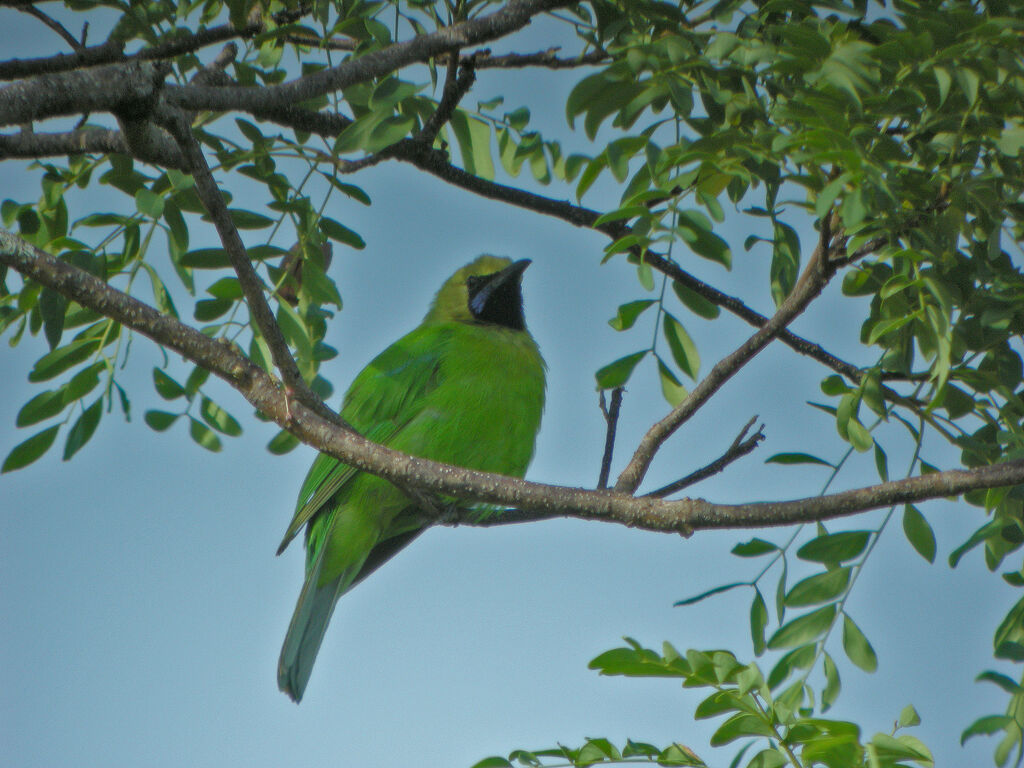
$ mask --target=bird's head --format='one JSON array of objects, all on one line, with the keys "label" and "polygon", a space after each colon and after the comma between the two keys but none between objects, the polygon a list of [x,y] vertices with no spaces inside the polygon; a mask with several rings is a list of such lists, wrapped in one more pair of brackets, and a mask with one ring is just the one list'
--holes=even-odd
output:
[{"label": "bird's head", "polygon": [[525,329],[521,283],[523,273],[530,262],[529,258],[513,262],[507,258],[488,255],[482,255],[457,271],[446,281],[436,296],[424,322],[457,322],[491,324],[519,330]]}]

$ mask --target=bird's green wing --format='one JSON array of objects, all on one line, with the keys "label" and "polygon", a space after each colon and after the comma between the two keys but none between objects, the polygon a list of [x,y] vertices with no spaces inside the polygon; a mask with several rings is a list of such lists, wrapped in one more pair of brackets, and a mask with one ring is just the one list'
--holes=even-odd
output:
[{"label": "bird's green wing", "polygon": [[[354,380],[345,397],[341,414],[357,431],[373,442],[388,444],[422,410],[423,396],[437,386],[441,359],[449,336],[443,327],[426,325],[418,328],[390,346],[369,364]],[[300,491],[294,516],[278,549],[279,555],[304,526],[357,474],[358,470],[326,454],[319,454],[310,469]]]}]

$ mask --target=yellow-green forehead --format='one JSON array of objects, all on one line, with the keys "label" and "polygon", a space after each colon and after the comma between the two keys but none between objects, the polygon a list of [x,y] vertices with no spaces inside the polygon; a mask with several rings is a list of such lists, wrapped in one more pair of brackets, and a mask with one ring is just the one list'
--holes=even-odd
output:
[{"label": "yellow-green forehead", "polygon": [[500,271],[513,262],[508,258],[484,254],[478,257],[455,272],[444,284],[439,291],[425,320],[470,320],[466,285],[468,277],[489,275]]},{"label": "yellow-green forehead", "polygon": [[492,274],[500,271],[512,263],[509,258],[484,254],[478,257],[465,266],[459,269],[446,283],[445,287],[453,284],[458,285],[464,285],[470,276],[480,276]]}]

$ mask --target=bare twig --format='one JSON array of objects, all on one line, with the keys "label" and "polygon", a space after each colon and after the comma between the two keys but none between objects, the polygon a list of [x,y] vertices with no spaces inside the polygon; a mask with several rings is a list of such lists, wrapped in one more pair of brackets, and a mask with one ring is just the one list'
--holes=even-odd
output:
[{"label": "bare twig", "polygon": [[828,216],[822,218],[819,242],[797,284],[772,318],[731,354],[719,361],[690,394],[663,419],[651,427],[642,439],[632,458],[616,482],[615,489],[620,492],[634,493],[642,481],[655,454],[662,444],[716,392],[771,341],[783,329],[796,318],[821,291],[834,273],[828,262],[831,248],[831,230]]},{"label": "bare twig", "polygon": [[42,22],[48,27],[59,35],[64,41],[68,43],[73,50],[78,51],[83,48],[80,42],[62,25],[32,5],[17,7],[20,11],[36,18]]},{"label": "bare twig", "polygon": [[745,439],[747,433],[756,421],[758,416],[754,416],[746,424],[725,453],[718,459],[680,479],[647,494],[649,496],[663,498],[676,493],[694,484],[722,471],[729,464],[753,451],[765,437],[763,423],[753,435]]},{"label": "bare twig", "polygon": [[896,504],[957,495],[970,490],[1024,484],[1024,459],[965,470],[949,470],[825,496],[787,501],[721,506],[698,499],[669,500],[631,496],[606,490],[588,490],[547,485],[456,467],[409,456],[376,444],[313,411],[301,401],[288,402],[277,381],[242,354],[234,345],[221,343],[110,286],[90,274],[31,245],[0,228],[0,263],[150,338],[227,381],[257,409],[305,443],[359,469],[420,490],[464,499],[516,507],[520,512],[483,521],[471,510],[460,513],[462,525],[490,525],[564,517],[619,523],[654,531],[685,533],[704,528],[742,528],[782,525],[835,518]]},{"label": "bare twig", "polygon": [[612,389],[610,405],[606,408],[605,393],[602,389],[599,395],[599,404],[606,423],[606,435],[604,448],[597,485],[598,490],[607,488],[613,454],[617,428],[624,388],[620,386]]}]

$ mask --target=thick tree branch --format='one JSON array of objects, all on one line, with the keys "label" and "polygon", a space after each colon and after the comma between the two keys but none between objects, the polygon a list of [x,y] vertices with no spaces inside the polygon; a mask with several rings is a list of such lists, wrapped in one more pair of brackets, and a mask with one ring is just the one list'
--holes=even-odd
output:
[{"label": "thick tree branch", "polygon": [[111,65],[64,73],[40,75],[0,88],[0,125],[23,124],[46,118],[105,111],[117,114],[140,114],[149,112],[155,104],[165,77],[170,71],[170,65],[164,63],[133,62],[126,64]]},{"label": "thick tree branch", "polygon": [[200,332],[110,286],[85,271],[33,247],[0,228],[0,263],[146,336],[227,381],[257,409],[304,442],[344,462],[402,485],[434,493],[514,507],[518,510],[481,523],[467,516],[458,522],[473,525],[491,525],[563,517],[616,522],[649,530],[687,534],[696,529],[776,526],[835,518],[890,505],[958,495],[970,490],[1024,484],[1024,459],[967,470],[950,470],[825,496],[787,501],[722,506],[699,499],[666,500],[631,496],[610,491],[553,486],[455,467],[402,454],[369,441],[341,425],[330,421],[299,402],[290,402],[277,381],[241,353],[233,344],[208,338]]},{"label": "thick tree branch", "polygon": [[535,15],[569,4],[567,0],[511,0],[508,4],[491,14],[466,21],[348,60],[335,67],[301,77],[283,84],[257,88],[238,86],[229,87],[167,86],[164,97],[172,104],[188,110],[195,110],[264,112],[285,107],[339,90],[356,83],[383,76],[409,64],[425,61],[440,54],[505,36],[527,25]]},{"label": "thick tree branch", "polygon": [[121,132],[111,129],[86,127],[81,129],[62,133],[39,133],[23,131],[16,134],[0,134],[0,160],[11,158],[34,159],[44,157],[100,153],[107,154],[111,153],[130,154],[130,150]]},{"label": "thick tree branch", "polygon": [[775,336],[797,317],[822,290],[834,273],[834,269],[828,264],[832,242],[828,216],[822,218],[819,242],[798,282],[773,317],[735,351],[718,362],[707,375],[678,406],[659,422],[652,426],[641,440],[632,458],[617,480],[615,490],[625,493],[634,493],[642,481],[656,452],[664,442],[734,375],[768,344]]},{"label": "thick tree branch", "polygon": [[[112,39],[96,46],[82,48],[74,53],[31,59],[16,59],[0,62],[0,80],[9,80],[43,74],[65,72],[85,67],[144,60],[157,61],[171,58],[235,38],[250,38],[264,31],[265,26],[261,20],[256,20],[238,29],[230,24],[199,30],[193,33],[177,32],[169,39],[130,55],[124,55],[125,41]],[[275,21],[280,24],[290,23],[309,13],[311,6],[301,6],[274,14]],[[23,5],[30,6],[32,0],[27,0]]]}]

